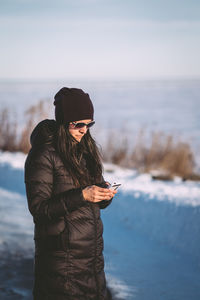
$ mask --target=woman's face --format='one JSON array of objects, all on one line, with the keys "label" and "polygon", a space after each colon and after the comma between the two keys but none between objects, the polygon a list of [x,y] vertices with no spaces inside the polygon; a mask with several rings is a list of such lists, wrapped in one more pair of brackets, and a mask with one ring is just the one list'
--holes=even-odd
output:
[{"label": "woman's face", "polygon": [[[87,128],[86,126],[85,126],[81,128],[74,128],[74,126],[71,121],[71,123],[69,125],[69,131],[72,136],[79,142],[81,141],[82,137],[86,134],[88,129]],[[73,123],[83,123],[87,124],[91,122],[93,120],[89,119],[85,119],[85,120],[74,121]]]}]

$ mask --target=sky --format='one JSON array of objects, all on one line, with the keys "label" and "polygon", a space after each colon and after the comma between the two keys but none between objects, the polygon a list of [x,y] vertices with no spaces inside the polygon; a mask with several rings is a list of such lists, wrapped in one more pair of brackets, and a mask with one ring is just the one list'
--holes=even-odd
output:
[{"label": "sky", "polygon": [[1,46],[0,65],[0,79],[51,79],[99,79],[103,80],[110,79],[180,79],[200,79],[200,0],[194,0],[96,0],[5,0],[0,0],[0,42]]}]

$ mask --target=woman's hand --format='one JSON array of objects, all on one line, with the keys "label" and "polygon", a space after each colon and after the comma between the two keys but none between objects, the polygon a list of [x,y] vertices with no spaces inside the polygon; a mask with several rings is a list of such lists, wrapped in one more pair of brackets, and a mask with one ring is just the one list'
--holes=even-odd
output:
[{"label": "woman's hand", "polygon": [[106,188],[102,188],[95,185],[91,185],[93,186],[89,186],[82,190],[83,196],[85,200],[92,202],[99,202],[103,200],[109,200],[114,197],[114,195],[118,192],[115,190],[111,190]]}]

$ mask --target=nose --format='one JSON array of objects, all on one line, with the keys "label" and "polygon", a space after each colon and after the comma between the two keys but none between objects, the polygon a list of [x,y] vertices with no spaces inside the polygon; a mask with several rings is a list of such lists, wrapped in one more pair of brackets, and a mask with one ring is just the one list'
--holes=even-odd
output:
[{"label": "nose", "polygon": [[86,134],[87,132],[87,126],[86,125],[80,129],[79,132],[83,134]]}]

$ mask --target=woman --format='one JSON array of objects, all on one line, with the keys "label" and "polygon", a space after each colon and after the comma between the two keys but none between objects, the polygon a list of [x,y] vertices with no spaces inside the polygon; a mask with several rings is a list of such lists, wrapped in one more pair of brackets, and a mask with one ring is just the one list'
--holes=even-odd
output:
[{"label": "woman", "polygon": [[92,103],[88,94],[79,89],[63,87],[55,96],[55,120],[44,120],[37,125],[33,131],[30,138],[32,147],[25,162],[25,183],[29,209],[35,224],[34,238],[35,242],[34,279],[33,295],[35,300],[98,300],[110,299],[110,294],[106,286],[103,251],[103,226],[100,215],[100,209],[106,208],[111,202],[116,191],[109,190],[107,185],[102,176],[102,166],[99,153],[94,140],[91,136],[89,129],[94,123],[93,115],[94,111]]}]

